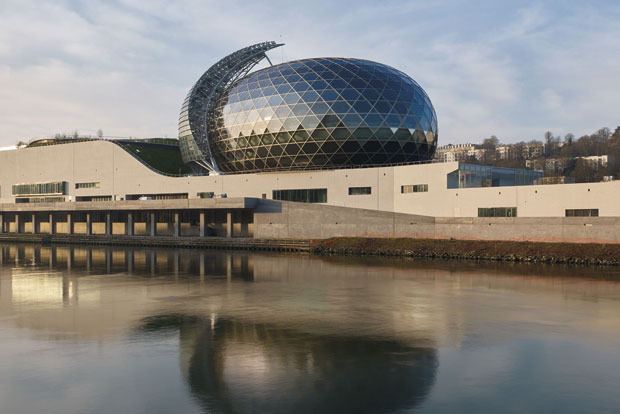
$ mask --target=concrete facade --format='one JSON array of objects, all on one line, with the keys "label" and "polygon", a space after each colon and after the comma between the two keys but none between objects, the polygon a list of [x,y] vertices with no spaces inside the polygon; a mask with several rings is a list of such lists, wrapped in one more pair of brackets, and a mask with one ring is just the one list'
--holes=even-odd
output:
[{"label": "concrete facade", "polygon": [[[79,197],[109,197],[116,201],[147,194],[187,194],[189,201],[197,200],[199,193],[212,192],[217,195],[224,194],[228,197],[248,197],[271,199],[274,190],[327,188],[327,205],[397,213],[442,217],[478,217],[478,208],[499,207],[517,207],[518,217],[565,217],[565,209],[598,209],[600,217],[620,217],[620,181],[582,184],[447,189],[447,175],[458,168],[458,162],[436,163],[387,167],[298,172],[287,172],[209,176],[168,177],[150,170],[113,142],[93,141],[69,144],[21,149],[0,152],[0,203],[16,203],[11,189],[13,184],[40,183],[59,181],[67,182],[66,202],[61,205],[88,204],[74,201]],[[401,185],[428,184],[428,192],[401,193]],[[371,194],[349,195],[349,187],[371,187]],[[75,183],[99,183],[97,188],[76,188]],[[149,209],[149,201],[139,201],[137,209]]]},{"label": "concrete facade", "polygon": [[575,242],[620,243],[620,217],[558,217],[470,218],[436,217],[325,205],[242,198],[222,199],[100,202],[96,203],[15,204],[0,204],[0,231],[5,234],[50,234],[98,237],[122,235],[130,238],[134,236],[203,238],[211,236],[265,239],[321,239],[335,237],[399,237],[445,239]]},{"label": "concrete facade", "polygon": [[274,238],[321,239],[335,237],[399,237],[445,239],[526,241],[604,243],[620,243],[620,217],[615,217],[499,218],[445,218],[375,211],[311,204],[265,201],[259,200],[254,219],[254,235],[258,238]]}]

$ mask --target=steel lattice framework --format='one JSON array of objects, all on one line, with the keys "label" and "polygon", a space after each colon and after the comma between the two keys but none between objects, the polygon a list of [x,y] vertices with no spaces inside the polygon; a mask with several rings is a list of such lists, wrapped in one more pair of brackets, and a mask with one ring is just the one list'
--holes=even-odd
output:
[{"label": "steel lattice framework", "polygon": [[184,102],[179,119],[179,141],[181,153],[184,162],[207,170],[211,173],[219,173],[219,169],[210,146],[208,136],[207,121],[221,95],[236,81],[246,76],[254,66],[267,57],[265,52],[283,45],[272,41],[253,45],[237,51],[225,57],[209,68],[196,83],[189,92]]}]

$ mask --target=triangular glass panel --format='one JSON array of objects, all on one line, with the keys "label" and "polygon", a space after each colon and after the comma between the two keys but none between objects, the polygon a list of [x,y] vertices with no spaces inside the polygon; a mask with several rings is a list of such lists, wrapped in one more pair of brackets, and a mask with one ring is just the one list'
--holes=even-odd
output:
[{"label": "triangular glass panel", "polygon": [[300,126],[300,122],[298,118],[291,116],[290,117],[285,119],[283,122],[283,126],[287,131],[291,131],[295,130]]},{"label": "triangular glass panel", "polygon": [[316,116],[311,115],[307,115],[301,120],[301,124],[304,128],[308,130],[312,130],[318,126],[319,120]]}]

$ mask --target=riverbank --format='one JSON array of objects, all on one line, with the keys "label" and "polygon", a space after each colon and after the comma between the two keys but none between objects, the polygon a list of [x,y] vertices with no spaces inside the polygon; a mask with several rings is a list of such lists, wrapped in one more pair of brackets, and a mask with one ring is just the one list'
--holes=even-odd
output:
[{"label": "riverbank", "polygon": [[319,240],[263,239],[210,237],[206,238],[190,237],[144,236],[62,235],[28,234],[0,234],[0,242],[51,245],[85,245],[205,249],[285,252],[302,252],[320,255],[372,256],[481,261],[491,261],[599,265],[620,266],[620,244],[530,242],[500,241],[393,238],[342,237]]},{"label": "riverbank", "polygon": [[297,252],[306,252],[310,250],[309,242],[305,240],[277,239],[233,238],[217,237],[184,237],[162,236],[89,235],[39,234],[6,234],[0,234],[0,242],[13,243],[23,243],[49,245],[79,245],[102,246],[148,247],[171,248],[197,249],[241,250],[252,251]]},{"label": "riverbank", "polygon": [[620,245],[614,244],[533,242],[499,241],[418,239],[408,238],[377,238],[344,237],[311,241],[312,253],[320,255],[363,255],[467,260],[476,261],[497,261],[570,264],[620,265]]}]

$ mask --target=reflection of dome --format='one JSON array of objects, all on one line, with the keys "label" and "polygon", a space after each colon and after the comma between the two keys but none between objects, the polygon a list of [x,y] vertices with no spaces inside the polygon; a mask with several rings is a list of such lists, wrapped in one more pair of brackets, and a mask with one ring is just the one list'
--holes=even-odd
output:
[{"label": "reflection of dome", "polygon": [[229,60],[248,71],[266,51],[279,45],[267,43],[253,46],[233,54],[219,62],[205,74],[191,90],[183,106],[179,127],[179,138],[184,160],[201,164],[200,156],[224,172],[248,172],[393,164],[432,159],[437,143],[437,118],[430,99],[419,85],[407,75],[389,66],[365,60],[341,58],[317,58],[288,62],[260,70],[232,82],[232,70],[220,76],[228,86],[209,87],[208,79],[218,80],[216,73],[206,76],[218,65]]},{"label": "reflection of dome", "polygon": [[[283,329],[263,324],[218,320],[212,325],[210,321],[184,317],[174,317],[180,328],[182,370],[192,391],[206,407],[217,412],[309,412],[313,413],[332,412],[390,412],[414,407],[427,396],[435,380],[437,365],[436,351],[430,347],[418,348],[390,340],[320,336]],[[163,316],[162,324],[169,327],[170,318]],[[160,323],[151,321],[150,326]]]}]

